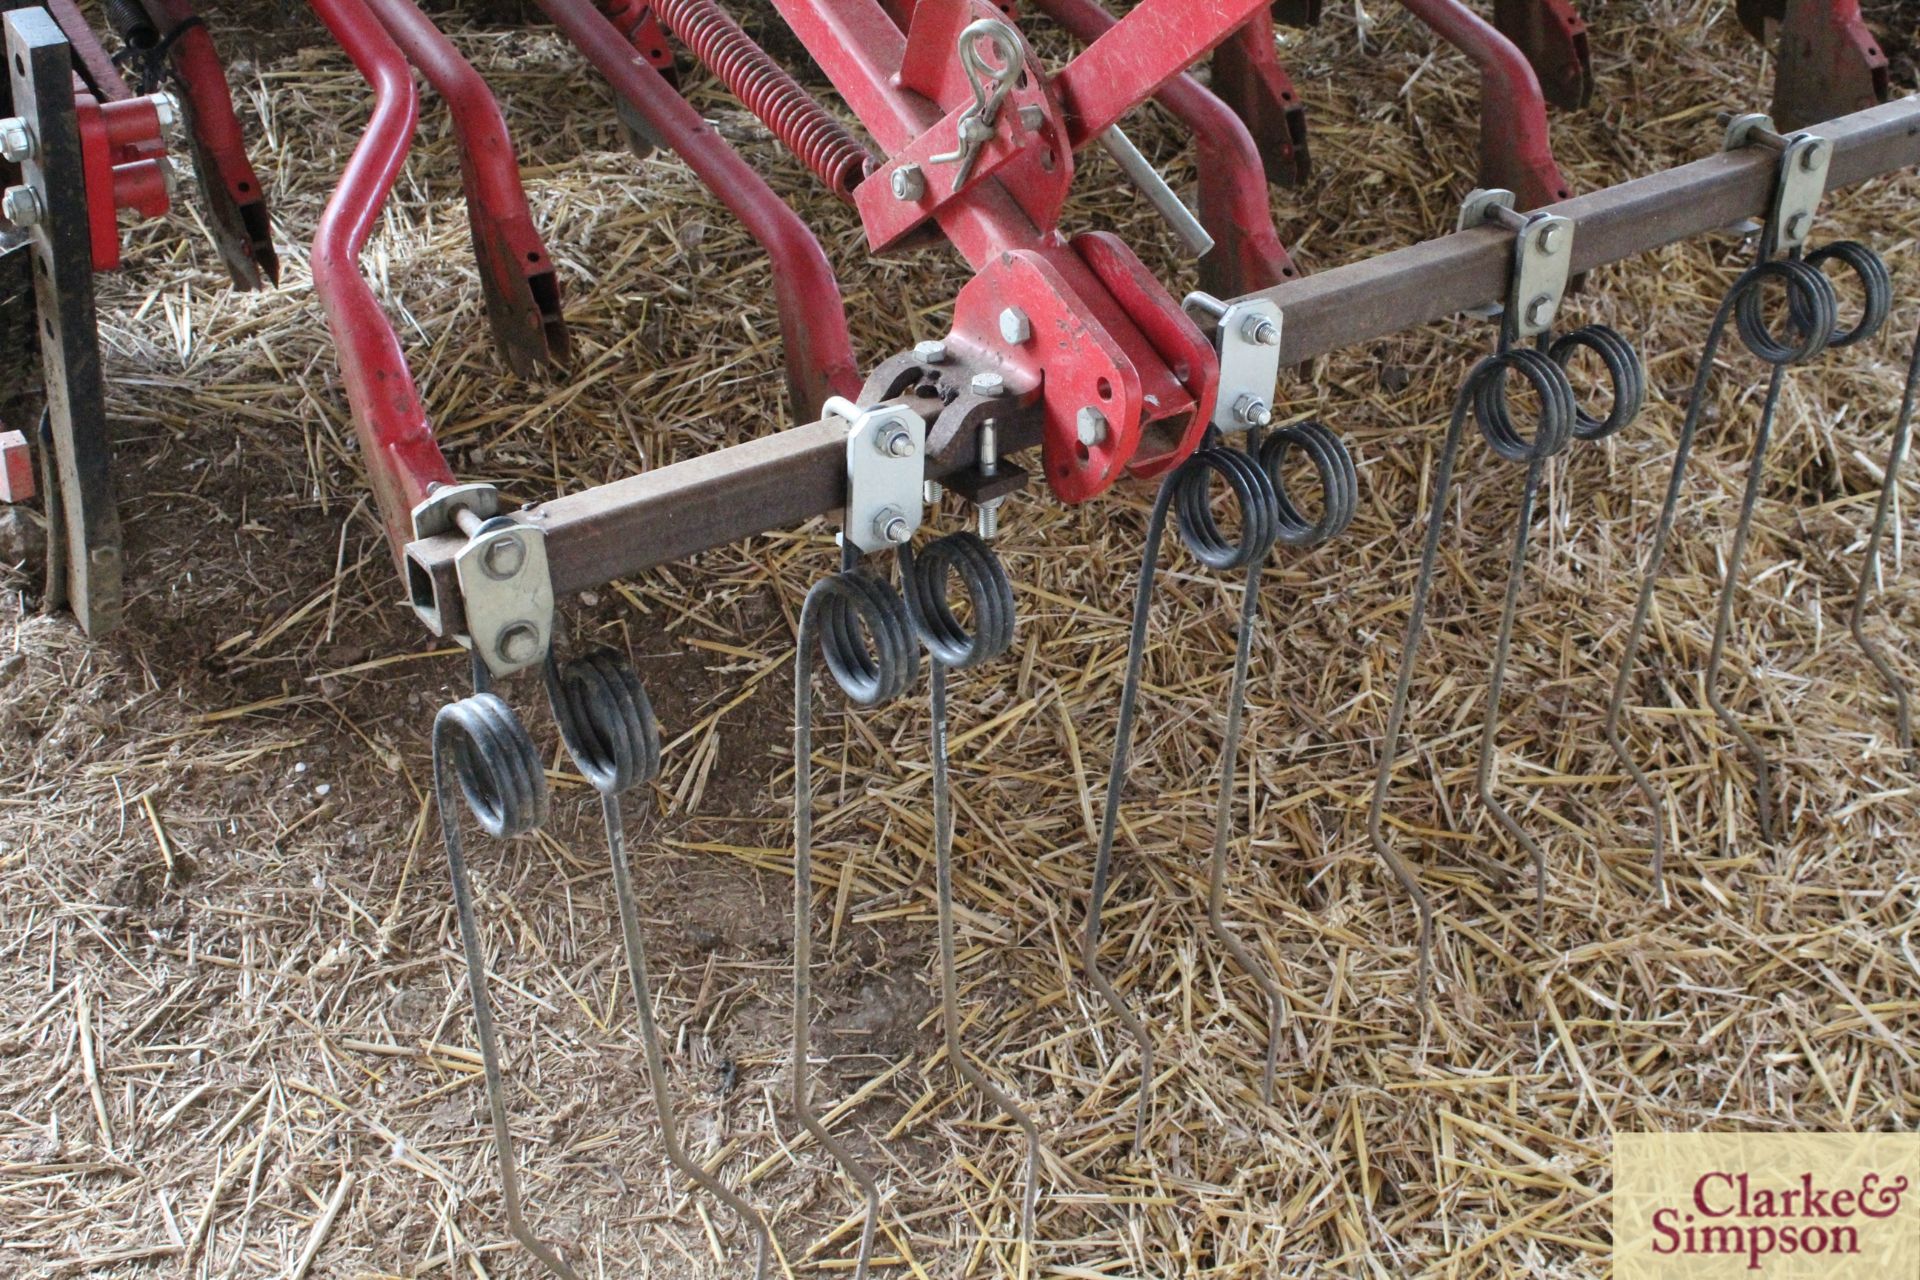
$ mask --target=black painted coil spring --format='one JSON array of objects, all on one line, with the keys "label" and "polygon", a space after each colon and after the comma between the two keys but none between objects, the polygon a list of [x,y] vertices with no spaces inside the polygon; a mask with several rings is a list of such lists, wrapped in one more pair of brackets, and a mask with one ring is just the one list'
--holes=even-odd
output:
[{"label": "black painted coil spring", "polygon": [[562,664],[548,658],[545,679],[550,705],[570,756],[590,784],[603,795],[617,794],[658,777],[661,765],[661,747],[657,723],[647,695],[634,669],[611,650],[599,649]]},{"label": "black painted coil spring", "polygon": [[1597,355],[1606,370],[1612,389],[1611,406],[1603,419],[1578,408],[1571,435],[1583,441],[1598,441],[1614,435],[1632,423],[1644,407],[1647,386],[1645,365],[1638,352],[1626,338],[1605,324],[1590,324],[1558,337],[1548,349],[1549,356],[1565,370],[1577,351],[1588,350]]},{"label": "black painted coil spring", "polygon": [[[917,553],[903,544],[898,555],[905,602],[915,630],[935,661],[953,669],[973,667],[1005,654],[1013,639],[1016,608],[1013,586],[1000,559],[978,535],[963,530],[934,540]],[[950,590],[956,578],[969,603],[974,627],[970,632],[956,614]]]},{"label": "black painted coil spring", "polygon": [[[1318,545],[1340,535],[1351,523],[1357,504],[1357,472],[1349,451],[1334,433],[1318,421],[1306,421],[1275,430],[1262,443],[1258,458],[1273,487],[1278,513],[1276,540],[1283,545],[1299,548]],[[1297,447],[1313,464],[1321,491],[1321,510],[1318,519],[1307,520],[1287,488],[1284,477],[1287,457]]]}]

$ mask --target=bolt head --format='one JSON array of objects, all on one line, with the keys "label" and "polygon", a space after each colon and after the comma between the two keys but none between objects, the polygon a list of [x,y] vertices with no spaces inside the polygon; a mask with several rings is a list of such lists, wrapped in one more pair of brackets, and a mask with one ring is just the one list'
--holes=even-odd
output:
[{"label": "bolt head", "polygon": [[1241,421],[1252,427],[1264,427],[1270,424],[1273,418],[1271,408],[1265,400],[1249,393],[1240,395],[1234,406],[1234,415]]},{"label": "bolt head", "polygon": [[1536,244],[1541,253],[1550,256],[1558,253],[1565,225],[1557,221],[1549,221],[1540,229]]},{"label": "bolt head", "polygon": [[911,535],[911,530],[904,514],[894,507],[885,507],[875,514],[872,527],[875,535],[880,541],[895,545],[905,543]]},{"label": "bolt head", "polygon": [[900,166],[893,171],[890,180],[891,191],[896,199],[909,202],[918,200],[926,193],[926,179],[918,164],[908,163]]},{"label": "bolt head", "polygon": [[22,185],[8,188],[0,198],[0,216],[19,228],[31,227],[41,221],[44,211],[38,192],[29,187]]},{"label": "bolt head", "polygon": [[34,158],[37,146],[33,130],[28,121],[20,117],[0,119],[0,158],[9,163],[20,164]]},{"label": "bolt head", "polygon": [[1827,156],[1830,143],[1824,139],[1818,139],[1800,152],[1800,166],[1804,172],[1816,172]]},{"label": "bolt head", "polygon": [[1269,316],[1251,315],[1242,324],[1242,336],[1251,343],[1262,346],[1278,346],[1280,341],[1280,328]]},{"label": "bolt head", "polygon": [[1796,212],[1789,217],[1785,225],[1785,231],[1790,238],[1798,239],[1804,235],[1808,224],[1808,216],[1803,212]]},{"label": "bolt head", "polygon": [[882,428],[874,437],[877,450],[890,457],[901,458],[912,456],[917,450],[911,434],[904,426],[896,425]]},{"label": "bolt head", "polygon": [[505,626],[498,635],[496,644],[501,656],[511,663],[518,665],[531,664],[539,655],[540,641],[539,629],[530,621],[516,621]]},{"label": "bolt head", "polygon": [[948,358],[948,351],[945,343],[938,340],[917,342],[913,349],[914,357],[923,364],[936,365],[945,363]]},{"label": "bolt head", "polygon": [[1038,132],[1047,120],[1044,108],[1037,104],[1028,104],[1020,107],[1018,114],[1022,126],[1029,132]]},{"label": "bolt head", "polygon": [[1552,296],[1541,294],[1532,299],[1527,306],[1526,313],[1527,324],[1535,326],[1545,324],[1552,315],[1555,304]]},{"label": "bolt head", "polygon": [[1002,310],[999,316],[999,328],[1003,340],[1010,344],[1017,345],[1026,343],[1032,337],[1032,328],[1030,320],[1024,311],[1015,307],[1009,307]]},{"label": "bolt head", "polygon": [[976,395],[987,397],[999,396],[1005,392],[1005,381],[999,373],[983,372],[973,375],[970,381],[970,389]]},{"label": "bolt head", "polygon": [[490,542],[482,556],[482,569],[490,577],[499,581],[510,579],[522,568],[526,560],[526,549],[523,539],[517,535],[497,536]]},{"label": "bolt head", "polygon": [[1088,448],[1099,446],[1107,440],[1109,432],[1109,424],[1104,414],[1098,409],[1087,405],[1079,410],[1076,420],[1076,431],[1078,442]]},{"label": "bolt head", "polygon": [[169,93],[162,92],[149,95],[148,99],[154,107],[160,128],[164,131],[172,129],[180,120],[180,110],[177,100]]}]

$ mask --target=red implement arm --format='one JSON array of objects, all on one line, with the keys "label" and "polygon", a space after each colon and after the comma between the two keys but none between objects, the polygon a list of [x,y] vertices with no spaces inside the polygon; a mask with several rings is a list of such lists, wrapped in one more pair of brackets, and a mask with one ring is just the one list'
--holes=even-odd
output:
[{"label": "red implement arm", "polygon": [[804,421],[813,419],[829,395],[858,396],[861,384],[848,333],[841,293],[832,269],[816,237],[755,171],[655,69],[640,60],[616,27],[587,0],[537,0],[542,10],[643,118],[652,134],[682,157],[698,178],[738,217],[774,261],[772,277],[784,341],[789,389],[795,410]]},{"label": "red implement arm", "polygon": [[[1247,125],[1222,101],[1191,76],[1183,74],[1167,82],[1156,95],[1158,101],[1193,133],[1197,153],[1198,217],[1216,243],[1214,249],[1201,259],[1201,287],[1222,297],[1268,288],[1298,274],[1274,227],[1266,187],[1261,178],[1262,158]],[[1096,0],[1034,0],[1035,6],[1080,41],[1093,42],[1113,27],[1117,20]],[[1264,15],[1249,25],[1266,26]]]},{"label": "red implement arm", "polygon": [[417,121],[417,94],[411,73],[401,52],[362,0],[309,0],[313,8],[372,87],[376,98],[369,123],[320,219],[311,254],[312,276],[332,337],[364,461],[396,561],[404,573],[403,548],[412,537],[411,512],[435,484],[452,482],[453,476],[433,436],[394,331],[358,268],[358,259],[405,160]]},{"label": "red implement arm", "polygon": [[1288,73],[1277,57],[1271,20],[1265,15],[1256,16],[1214,50],[1211,89],[1244,121],[1255,138],[1269,183],[1285,188],[1303,185],[1311,174],[1305,110]]},{"label": "red implement arm", "polygon": [[1481,67],[1482,80],[1479,184],[1514,191],[1519,208],[1531,209],[1569,198],[1572,194],[1553,157],[1543,95],[1534,70],[1514,44],[1458,0],[1401,0],[1402,5],[1448,42],[1461,49]]},{"label": "red implement arm", "polygon": [[513,147],[497,102],[480,75],[411,0],[364,0],[412,64],[419,68],[447,104],[458,139],[465,200],[487,314],[495,342],[509,366],[522,377],[532,377],[544,364],[565,362],[569,349],[558,280],[528,208]]}]

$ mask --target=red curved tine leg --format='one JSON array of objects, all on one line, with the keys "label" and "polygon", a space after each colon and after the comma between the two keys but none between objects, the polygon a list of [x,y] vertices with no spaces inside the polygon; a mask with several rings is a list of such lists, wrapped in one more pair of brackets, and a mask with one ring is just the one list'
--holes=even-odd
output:
[{"label": "red curved tine leg", "polygon": [[1587,105],[1594,87],[1586,24],[1568,0],[1494,0],[1494,26],[1522,51],[1536,72],[1547,101],[1564,110],[1579,110]]},{"label": "red curved tine leg", "polygon": [[419,68],[448,106],[458,143],[465,199],[488,319],[496,345],[512,371],[531,378],[545,363],[564,363],[569,347],[556,274],[528,208],[514,152],[499,106],[481,76],[411,0],[364,0],[413,65]]},{"label": "red curved tine leg", "polygon": [[1543,95],[1532,68],[1517,48],[1483,19],[1456,0],[1401,0],[1402,5],[1448,42],[1461,49],[1480,66],[1482,77],[1479,183],[1514,191],[1519,208],[1530,209],[1571,197],[1571,191],[1553,158]]},{"label": "red curved tine leg", "polygon": [[[1201,288],[1221,296],[1230,297],[1267,288],[1299,274],[1275,229],[1264,183],[1259,177],[1260,156],[1247,126],[1217,97],[1190,76],[1182,75],[1168,82],[1156,97],[1161,103],[1193,133],[1196,146],[1200,221],[1215,240],[1215,248],[1200,259]],[[1080,41],[1091,43],[1115,24],[1116,19],[1096,0],[1034,0],[1034,6]]]},{"label": "red curved tine leg", "polygon": [[1283,188],[1304,185],[1310,174],[1310,161],[1305,110],[1289,74],[1277,58],[1271,19],[1262,13],[1215,49],[1212,62],[1212,88],[1246,124],[1257,143],[1268,181]]},{"label": "red curved tine leg", "polygon": [[403,55],[361,0],[308,0],[375,92],[375,103],[369,123],[321,217],[310,253],[313,285],[327,319],[363,457],[397,565],[404,571],[403,548],[412,537],[410,512],[435,484],[452,483],[453,476],[431,432],[395,333],[358,268],[358,258],[407,155],[417,118],[417,92]]},{"label": "red curved tine leg", "polygon": [[1777,128],[1787,131],[1800,129],[1886,101],[1890,93],[1887,58],[1861,16],[1858,0],[1786,0],[1780,20],[1775,91],[1772,112]]},{"label": "red curved tine leg", "polygon": [[840,288],[818,239],[772,189],[658,73],[638,59],[617,29],[587,0],[537,0],[540,8],[644,119],[649,131],[678,154],[701,181],[738,217],[773,260],[772,279],[784,342],[789,391],[798,420],[813,421],[829,395],[858,397],[862,382],[852,353]]},{"label": "red curved tine leg", "polygon": [[210,35],[188,0],[142,0],[161,39],[169,40],[168,57],[179,91],[183,119],[215,244],[237,289],[254,290],[278,283],[280,270],[264,188],[249,160],[223,67]]}]

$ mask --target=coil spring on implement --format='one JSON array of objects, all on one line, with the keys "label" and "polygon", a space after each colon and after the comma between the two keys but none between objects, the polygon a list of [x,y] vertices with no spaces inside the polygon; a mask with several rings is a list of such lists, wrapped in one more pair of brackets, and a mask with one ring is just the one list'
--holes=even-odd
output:
[{"label": "coil spring on implement", "polygon": [[499,696],[483,691],[442,707],[435,717],[432,738],[434,791],[454,892],[477,1038],[480,1043],[496,1158],[510,1233],[549,1273],[570,1280],[578,1280],[570,1267],[532,1233],[524,1214],[487,979],[486,966],[452,791],[456,783],[481,829],[498,840],[526,834],[545,822],[548,795],[539,752],[519,719]]},{"label": "coil spring on implement", "polygon": [[[1633,618],[1629,628],[1606,719],[1607,740],[1652,813],[1652,869],[1656,891],[1664,893],[1665,806],[1644,770],[1632,759],[1619,728],[1637,654],[1648,619],[1694,438],[1703,416],[1715,358],[1730,318],[1748,350],[1772,368],[1749,460],[1747,479],[1719,593],[1713,643],[1703,680],[1707,700],[1719,721],[1738,741],[1752,763],[1761,837],[1771,844],[1774,834],[1771,770],[1764,747],[1723,702],[1716,688],[1732,623],[1732,610],[1787,367],[1813,358],[1830,345],[1851,345],[1868,337],[1881,326],[1891,305],[1890,279],[1879,257],[1863,245],[1840,241],[1802,259],[1792,257],[1762,261],[1745,271],[1728,290],[1708,328]],[[1836,260],[1858,276],[1866,298],[1860,320],[1850,328],[1839,326],[1837,294],[1818,264]],[[1768,329],[1764,289],[1775,281],[1787,290],[1789,337],[1779,338]]]},{"label": "coil spring on implement", "polygon": [[755,43],[714,0],[650,0],[654,14],[715,76],[837,195],[848,200],[872,165],[872,157],[851,132]]},{"label": "coil spring on implement", "polygon": [[[975,1087],[1022,1130],[1028,1147],[1020,1224],[1022,1256],[1018,1273],[1024,1276],[1033,1241],[1042,1139],[1033,1117],[967,1058],[961,1047],[953,890],[953,820],[948,746],[947,671],[976,667],[1003,655],[1013,642],[1016,608],[1013,587],[1001,561],[984,541],[971,532],[956,532],[929,543],[917,554],[905,543],[898,550],[898,566],[907,608],[915,629],[929,653],[933,772],[932,791],[944,1042],[950,1063],[965,1082]],[[950,590],[955,577],[970,606],[974,626],[971,633],[955,613]]]},{"label": "coil spring on implement", "polygon": [[[1531,439],[1524,438],[1511,418],[1503,377],[1486,379],[1475,396],[1475,416],[1486,439],[1499,457],[1529,464],[1516,517],[1503,606],[1489,679],[1476,774],[1476,790],[1483,807],[1529,855],[1535,869],[1535,927],[1544,927],[1547,863],[1545,851],[1494,793],[1494,764],[1504,685],[1536,501],[1548,461],[1576,439],[1595,443],[1621,431],[1635,419],[1645,403],[1646,370],[1635,348],[1616,330],[1594,323],[1553,340],[1543,332],[1536,352],[1562,372],[1557,379],[1544,369],[1533,382],[1543,401],[1541,419]],[[1603,419],[1579,406],[1566,370],[1574,355],[1583,349],[1597,354],[1610,382],[1610,407]]]},{"label": "coil spring on implement", "polygon": [[661,765],[659,731],[649,700],[633,667],[612,651],[600,649],[561,665],[550,655],[544,669],[549,704],[571,758],[600,798],[622,931],[625,958],[665,1152],[673,1166],[731,1208],[757,1239],[756,1280],[765,1280],[771,1249],[771,1233],[763,1214],[687,1154],[680,1139],[659,1031],[654,1018],[644,941],[633,887],[620,806],[620,795],[658,777]]},{"label": "coil spring on implement", "polygon": [[812,1004],[811,988],[812,720],[810,652],[815,646],[836,683],[857,707],[873,707],[893,700],[906,691],[918,673],[918,650],[912,620],[899,594],[887,583],[851,568],[816,582],[803,602],[796,641],[794,744],[795,778],[794,836],[795,842],[793,1068],[793,1105],[800,1123],[860,1187],[865,1199],[865,1214],[853,1280],[865,1280],[879,1214],[879,1189],[870,1173],[830,1132],[811,1106],[809,1051]]},{"label": "coil spring on implement", "polygon": [[[1247,596],[1257,595],[1254,584],[1281,526],[1282,517],[1275,484],[1256,459],[1239,450],[1209,442],[1166,476],[1159,487],[1149,518],[1129,638],[1128,657],[1082,945],[1082,960],[1088,979],[1136,1042],[1140,1065],[1134,1144],[1138,1150],[1144,1139],[1153,1079],[1153,1046],[1144,1021],[1134,1013],[1099,964],[1101,929],[1121,800],[1129,771],[1132,734],[1145,658],[1146,634],[1160,551],[1169,511],[1178,509],[1181,539],[1198,561],[1219,572],[1248,568]],[[1226,483],[1239,515],[1239,537],[1231,540],[1221,529],[1211,510],[1212,480],[1216,475]],[[1246,647],[1257,600],[1243,600],[1235,677],[1244,682]],[[1239,695],[1229,702],[1229,731],[1237,738]],[[1236,960],[1251,958],[1235,946]],[[1262,980],[1271,997],[1278,989]],[[1262,971],[1250,969],[1261,980]]]},{"label": "coil spring on implement", "polygon": [[[1529,462],[1526,516],[1545,460],[1564,449],[1572,434],[1575,417],[1574,397],[1564,367],[1546,355],[1530,348],[1508,348],[1481,360],[1470,373],[1457,394],[1435,474],[1426,534],[1412,595],[1410,615],[1367,819],[1368,836],[1375,853],[1412,899],[1419,917],[1417,996],[1423,1007],[1431,982],[1432,906],[1411,865],[1388,843],[1383,827],[1385,802],[1395,768],[1416,659],[1423,636],[1426,611],[1444,528],[1444,516],[1467,418],[1471,412],[1489,446],[1503,459]],[[1541,409],[1531,437],[1524,436],[1509,414],[1503,385],[1509,373],[1519,373],[1533,388]],[[1506,631],[1509,627],[1519,578],[1516,565],[1509,578]],[[1524,552],[1527,520],[1523,519],[1515,557]],[[1497,704],[1497,688],[1490,692],[1490,704]]]}]

